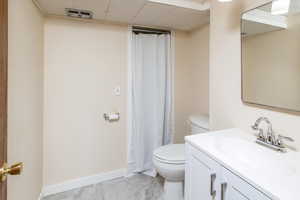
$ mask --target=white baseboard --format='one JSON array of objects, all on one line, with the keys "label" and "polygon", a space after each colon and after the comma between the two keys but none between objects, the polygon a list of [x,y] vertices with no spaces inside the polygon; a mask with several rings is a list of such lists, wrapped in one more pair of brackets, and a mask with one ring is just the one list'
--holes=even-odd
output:
[{"label": "white baseboard", "polygon": [[123,177],[126,175],[127,171],[126,169],[120,169],[118,170],[117,170],[105,173],[102,173],[90,176],[80,178],[68,181],[58,184],[46,186],[42,189],[42,192],[39,199],[41,200],[42,198],[43,197],[63,192],[82,187],[95,184],[114,179]]}]

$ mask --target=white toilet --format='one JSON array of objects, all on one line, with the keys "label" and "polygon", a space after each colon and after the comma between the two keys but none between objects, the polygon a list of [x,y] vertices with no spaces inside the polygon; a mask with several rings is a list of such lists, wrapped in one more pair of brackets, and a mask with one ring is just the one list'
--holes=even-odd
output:
[{"label": "white toilet", "polygon": [[[170,145],[162,146],[154,151],[153,155],[153,159],[154,165],[158,173],[165,179],[164,188],[164,194],[165,200],[183,200],[184,196],[184,182],[185,160],[185,149],[184,144],[172,144]],[[209,120],[208,116],[201,115],[197,116],[198,115],[194,115],[189,117],[187,121],[189,126],[189,134],[195,134],[204,133],[209,131]]]}]

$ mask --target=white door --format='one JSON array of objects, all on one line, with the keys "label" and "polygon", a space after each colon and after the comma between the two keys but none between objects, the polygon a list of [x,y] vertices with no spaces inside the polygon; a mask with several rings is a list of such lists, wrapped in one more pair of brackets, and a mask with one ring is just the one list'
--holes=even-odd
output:
[{"label": "white door", "polygon": [[218,176],[217,172],[218,172],[219,165],[205,155],[200,152],[193,151],[192,147],[187,147],[187,151],[189,151],[186,165],[185,192],[185,200],[216,200],[218,192],[216,190],[218,183]]},{"label": "white door", "polygon": [[221,192],[220,190],[221,196],[221,200],[271,200],[271,199],[248,183],[239,177],[235,175],[228,170],[224,168],[222,169],[223,179],[221,182]]}]

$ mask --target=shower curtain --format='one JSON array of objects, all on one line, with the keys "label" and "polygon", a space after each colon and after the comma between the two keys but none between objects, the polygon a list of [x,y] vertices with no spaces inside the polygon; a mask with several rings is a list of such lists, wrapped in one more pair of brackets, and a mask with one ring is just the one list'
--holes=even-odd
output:
[{"label": "shower curtain", "polygon": [[152,159],[154,149],[172,142],[173,130],[173,69],[171,61],[171,36],[168,34],[152,34],[132,33],[131,60],[131,68],[129,76],[130,81],[129,88],[129,117],[128,168],[129,174],[142,173],[152,176],[156,175],[154,168]]}]

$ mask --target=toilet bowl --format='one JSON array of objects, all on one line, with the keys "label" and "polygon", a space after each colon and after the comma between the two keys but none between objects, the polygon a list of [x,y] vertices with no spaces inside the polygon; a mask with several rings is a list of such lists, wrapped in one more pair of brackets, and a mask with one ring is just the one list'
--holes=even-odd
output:
[{"label": "toilet bowl", "polygon": [[165,200],[183,200],[183,186],[185,166],[184,151],[184,144],[175,144],[163,146],[155,150],[153,154],[153,162],[156,169],[159,174],[165,179],[164,188],[164,196]]},{"label": "toilet bowl", "polygon": [[[164,188],[164,200],[184,200],[184,193],[185,159],[185,144],[172,144],[164,146],[160,147],[154,151],[153,156],[153,162],[157,172],[165,179]],[[209,121],[208,117],[202,115],[198,116],[190,116],[188,121],[187,121],[189,125],[189,129],[188,134],[197,134],[204,133],[209,131]]]}]

